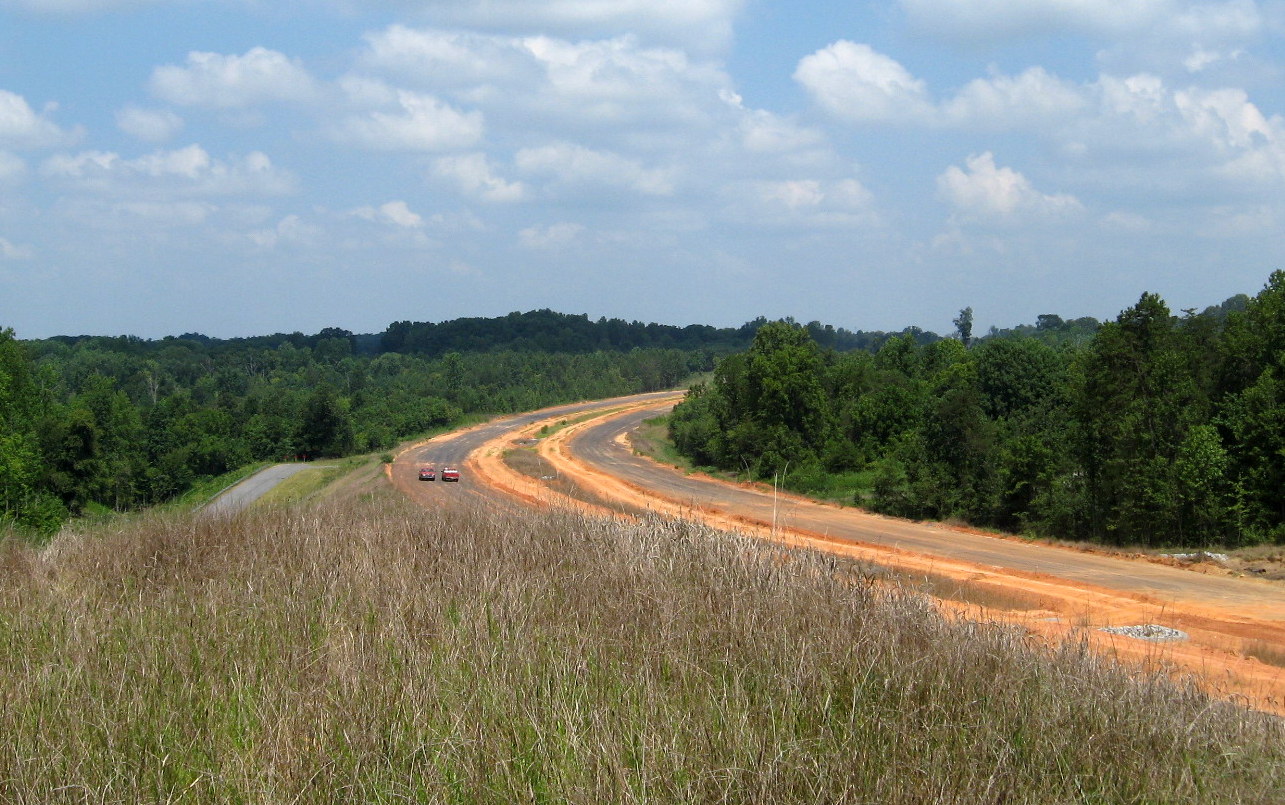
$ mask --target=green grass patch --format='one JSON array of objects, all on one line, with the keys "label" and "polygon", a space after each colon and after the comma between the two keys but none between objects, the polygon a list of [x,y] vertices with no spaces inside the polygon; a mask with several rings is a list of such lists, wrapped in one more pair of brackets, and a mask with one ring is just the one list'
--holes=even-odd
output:
[{"label": "green grass patch", "polygon": [[282,506],[292,505],[324,496],[325,490],[337,480],[362,468],[378,462],[378,457],[373,455],[366,455],[333,460],[321,461],[288,477],[262,497],[256,504]]},{"label": "green grass patch", "polygon": [[786,478],[785,487],[793,492],[829,502],[844,505],[863,505],[873,494],[875,471],[865,470],[829,473],[823,471],[792,473]]},{"label": "green grass patch", "polygon": [[186,492],[178,498],[161,508],[187,511],[197,509],[209,503],[221,493],[243,480],[272,465],[272,462],[260,462],[239,467],[219,476],[203,479],[197,482]]},{"label": "green grass patch", "polygon": [[612,414],[620,410],[618,407],[610,409],[600,409],[580,414],[576,416],[561,419],[555,423],[542,425],[538,433],[539,438],[548,437],[572,425]]},{"label": "green grass patch", "polygon": [[670,415],[666,414],[644,420],[638,429],[630,435],[631,445],[635,453],[648,457],[657,462],[673,466],[687,472],[691,472],[697,469],[689,459],[678,452],[669,438],[668,431]]}]

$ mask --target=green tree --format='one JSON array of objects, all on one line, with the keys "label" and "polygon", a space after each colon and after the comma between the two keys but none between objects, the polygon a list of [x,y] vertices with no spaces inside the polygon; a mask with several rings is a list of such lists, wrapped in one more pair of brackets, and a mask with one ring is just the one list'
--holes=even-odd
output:
[{"label": "green tree", "polygon": [[1088,476],[1093,518],[1091,527],[1095,536],[1119,543],[1135,541],[1156,545],[1208,540],[1208,535],[1192,533],[1197,524],[1189,517],[1194,506],[1206,512],[1215,504],[1209,500],[1192,501],[1187,495],[1204,493],[1205,486],[1184,484],[1177,471],[1177,460],[1193,426],[1208,420],[1208,398],[1195,382],[1176,323],[1163,301],[1155,294],[1144,294],[1137,305],[1122,312],[1116,322],[1104,325],[1085,354],[1083,380],[1075,410],[1083,427],[1080,456]]},{"label": "green tree", "polygon": [[972,340],[973,318],[973,309],[969,306],[961,310],[958,317],[953,320],[959,339],[965,347],[969,346]]},{"label": "green tree", "polygon": [[746,377],[751,409],[761,425],[770,428],[779,427],[798,436],[802,444],[814,449],[824,444],[830,419],[830,405],[822,380],[825,370],[825,363],[821,351],[803,327],[783,322],[771,322],[759,330],[750,349]]},{"label": "green tree", "polygon": [[300,419],[297,441],[301,449],[308,457],[341,456],[351,451],[354,444],[354,432],[348,413],[341,401],[330,388],[322,386],[315,391],[304,404]]},{"label": "green tree", "polygon": [[39,391],[34,381],[34,368],[22,345],[16,340],[12,328],[0,329],[0,522],[7,521],[46,532],[56,529],[67,513],[61,504],[41,486],[42,463],[37,427],[41,404]]},{"label": "green tree", "polygon": [[1285,454],[1285,375],[1285,353],[1275,365],[1266,367],[1252,385],[1224,401],[1219,418],[1220,425],[1230,434],[1229,475],[1236,502],[1236,511],[1242,539],[1252,542],[1269,539],[1279,542],[1285,541]]}]

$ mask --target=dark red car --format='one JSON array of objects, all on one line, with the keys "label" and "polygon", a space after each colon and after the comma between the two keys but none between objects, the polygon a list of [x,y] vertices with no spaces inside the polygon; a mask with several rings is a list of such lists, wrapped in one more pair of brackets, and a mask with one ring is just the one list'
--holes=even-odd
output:
[{"label": "dark red car", "polygon": [[432,467],[424,467],[419,470],[418,477],[420,481],[434,481],[436,478],[436,470]]}]

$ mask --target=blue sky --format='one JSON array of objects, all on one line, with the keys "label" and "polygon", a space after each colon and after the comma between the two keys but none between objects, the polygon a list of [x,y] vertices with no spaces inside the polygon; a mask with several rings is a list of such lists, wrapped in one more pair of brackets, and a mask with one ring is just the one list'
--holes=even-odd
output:
[{"label": "blue sky", "polygon": [[1258,291],[1285,254],[1285,2],[1160,0],[905,0],[865,3],[763,0],[260,0],[0,0],[0,322],[25,339],[81,333],[154,337],[193,331],[227,337],[338,327],[376,333],[395,320],[433,321],[537,309],[678,324],[736,325],[762,314],[875,331],[917,326],[946,334],[963,306],[975,309],[976,330],[1033,322],[1040,313],[1111,318],[1145,291],[1159,292],[1175,311]]}]

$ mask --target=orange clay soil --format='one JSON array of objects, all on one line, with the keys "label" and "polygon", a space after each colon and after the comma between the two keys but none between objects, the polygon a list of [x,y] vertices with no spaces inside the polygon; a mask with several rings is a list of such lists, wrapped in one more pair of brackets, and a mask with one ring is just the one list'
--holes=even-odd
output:
[{"label": "orange clay soil", "polygon": [[[608,475],[578,460],[567,447],[569,438],[586,426],[643,406],[637,405],[602,411],[591,418],[561,428],[539,442],[538,451],[576,484],[599,498],[665,515],[701,520],[713,526],[738,531],[788,546],[808,548],[912,574],[921,573],[950,579],[987,592],[999,600],[1038,601],[1038,609],[1019,611],[941,600],[941,610],[949,615],[976,620],[1018,624],[1050,644],[1070,639],[1083,640],[1104,655],[1150,671],[1193,680],[1215,695],[1232,698],[1255,709],[1285,715],[1285,669],[1243,655],[1247,643],[1278,657],[1285,657],[1285,623],[1242,612],[1185,601],[1158,602],[1147,597],[1035,573],[1007,570],[887,547],[858,543],[792,529],[772,529],[769,524],[739,517],[733,512],[700,510]],[[566,417],[555,417],[497,437],[472,454],[467,464],[470,476],[530,506],[562,505],[615,516],[625,516],[603,507],[562,496],[508,466],[502,458],[518,439],[530,439],[543,427]],[[1189,635],[1189,640],[1150,641],[1103,632],[1099,626],[1139,624],[1174,623]],[[808,500],[791,496],[792,500],[808,505]]]}]

